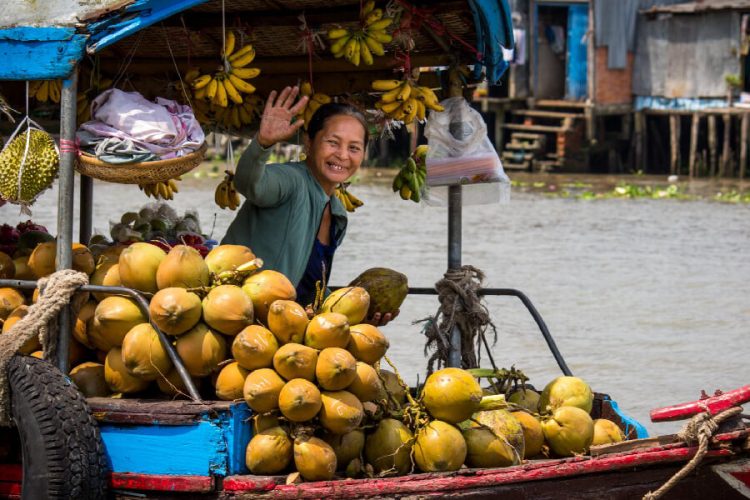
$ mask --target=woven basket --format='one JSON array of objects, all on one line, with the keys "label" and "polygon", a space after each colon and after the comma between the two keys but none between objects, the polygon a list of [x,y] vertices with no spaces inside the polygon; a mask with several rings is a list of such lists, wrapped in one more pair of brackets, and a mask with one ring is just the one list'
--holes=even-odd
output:
[{"label": "woven basket", "polygon": [[112,164],[103,162],[91,155],[83,153],[77,157],[76,169],[80,174],[110,182],[126,184],[152,184],[174,178],[188,172],[200,164],[203,160],[207,147],[205,143],[198,150],[185,156],[171,159],[127,164]]}]

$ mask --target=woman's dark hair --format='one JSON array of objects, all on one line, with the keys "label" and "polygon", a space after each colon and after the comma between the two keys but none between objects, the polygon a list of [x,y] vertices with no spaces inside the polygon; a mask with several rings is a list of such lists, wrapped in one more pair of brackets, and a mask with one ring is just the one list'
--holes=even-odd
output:
[{"label": "woman's dark hair", "polygon": [[313,115],[307,128],[307,134],[311,141],[314,140],[318,132],[323,129],[327,120],[334,116],[343,115],[350,116],[358,120],[363,127],[364,131],[364,145],[366,149],[369,139],[369,132],[367,122],[365,117],[361,111],[352,105],[343,103],[335,103],[331,102],[320,106]]}]

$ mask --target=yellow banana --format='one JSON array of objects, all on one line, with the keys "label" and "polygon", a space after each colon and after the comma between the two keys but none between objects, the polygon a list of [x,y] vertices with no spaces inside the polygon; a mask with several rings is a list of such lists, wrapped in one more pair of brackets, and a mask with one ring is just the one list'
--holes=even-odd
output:
[{"label": "yellow banana", "polygon": [[376,22],[381,20],[383,17],[383,13],[382,9],[378,8],[379,9],[375,9],[366,16],[365,21],[365,25],[367,26],[371,25]]},{"label": "yellow banana", "polygon": [[421,100],[416,100],[417,108],[416,117],[420,122],[424,122],[426,115],[426,108],[424,104]]},{"label": "yellow banana", "polygon": [[403,87],[407,85],[406,81],[400,81],[399,85],[388,91],[384,92],[381,96],[381,101],[384,103],[388,103],[396,101],[401,92]]},{"label": "yellow banana", "polygon": [[238,104],[242,104],[243,100],[242,96],[240,94],[236,88],[229,79],[225,76],[221,82],[225,89],[227,95],[234,103]]},{"label": "yellow banana", "polygon": [[402,104],[402,103],[398,101],[394,101],[386,103],[382,103],[380,109],[385,113],[389,115],[396,111]]},{"label": "yellow banana", "polygon": [[360,50],[360,56],[361,60],[364,64],[368,66],[372,65],[374,61],[373,56],[367,44],[364,40],[359,40]]},{"label": "yellow banana", "polygon": [[218,91],[218,81],[212,77],[207,87],[206,96],[207,99],[215,103],[215,97]]},{"label": "yellow banana", "polygon": [[326,104],[331,102],[332,101],[331,97],[325,94],[320,93],[316,93],[311,96],[312,101],[313,100],[322,105],[322,104]]},{"label": "yellow banana", "polygon": [[344,28],[336,28],[328,31],[327,35],[330,40],[340,39],[341,38],[349,34],[348,30]]},{"label": "yellow banana", "polygon": [[355,52],[358,52],[357,42],[357,38],[354,36],[352,36],[345,45],[344,50],[344,54],[345,58],[351,62],[353,59]]},{"label": "yellow banana", "polygon": [[183,77],[183,80],[188,83],[192,83],[195,80],[200,76],[200,69],[198,68],[193,68],[189,70],[188,70]]},{"label": "yellow banana", "polygon": [[258,68],[234,68],[233,68],[230,73],[241,79],[251,79],[256,77],[260,74],[261,70]]},{"label": "yellow banana", "polygon": [[312,87],[309,81],[305,81],[301,83],[300,88],[300,94],[304,96],[311,96],[313,92]]},{"label": "yellow banana", "polygon": [[217,90],[213,100],[215,104],[225,109],[228,105],[228,97],[226,89],[223,83],[223,78],[217,82]]},{"label": "yellow banana", "polygon": [[367,32],[368,36],[372,37],[372,38],[381,43],[390,43],[393,39],[391,35],[382,30],[374,30],[370,27]]},{"label": "yellow banana", "polygon": [[222,209],[227,208],[229,203],[228,196],[228,185],[226,180],[222,180],[215,190],[215,203]]},{"label": "yellow banana", "polygon": [[231,117],[231,125],[236,129],[240,129],[242,124],[240,118],[239,112],[239,108],[236,106],[231,109],[230,119]]},{"label": "yellow banana", "polygon": [[405,101],[410,97],[411,91],[411,86],[408,81],[405,81],[396,97],[396,100],[401,101]]},{"label": "yellow banana", "polygon": [[367,16],[374,8],[375,4],[375,0],[368,0],[364,5],[362,9],[362,15]]},{"label": "yellow banana", "polygon": [[228,60],[230,64],[234,65],[233,63],[239,59],[247,55],[247,54],[254,53],[254,50],[252,44],[246,44],[239,49],[230,56],[229,56]]},{"label": "yellow banana", "polygon": [[241,68],[248,65],[254,60],[255,56],[255,52],[252,46],[250,46],[250,50],[242,56],[235,59],[230,58],[230,65],[234,68]]},{"label": "yellow banana", "polygon": [[46,102],[49,97],[49,91],[50,81],[45,79],[40,86],[35,96],[38,101],[42,102]]},{"label": "yellow banana", "polygon": [[313,113],[322,105],[322,103],[316,100],[311,99],[308,103],[307,108],[306,106],[306,111],[309,110]]},{"label": "yellow banana", "polygon": [[412,192],[408,185],[404,184],[401,188],[399,193],[401,198],[404,200],[409,200],[411,197]]},{"label": "yellow banana", "polygon": [[388,27],[392,24],[393,20],[392,18],[383,18],[371,23],[367,27],[368,30],[377,31],[381,31]]},{"label": "yellow banana", "polygon": [[256,89],[253,85],[239,78],[231,73],[229,73],[228,76],[229,80],[238,91],[250,94],[254,93]]},{"label": "yellow banana", "polygon": [[347,190],[346,194],[349,200],[355,208],[359,207],[364,205],[364,202],[360,199]]},{"label": "yellow banana", "polygon": [[213,78],[211,75],[202,75],[195,78],[191,83],[191,85],[194,90],[198,90],[204,88],[209,85]]},{"label": "yellow banana", "polygon": [[371,36],[365,32],[363,39],[372,54],[379,56],[383,56],[385,54],[385,50],[382,44]]},{"label": "yellow banana", "polygon": [[245,106],[241,106],[240,108],[239,106],[239,116],[241,123],[245,124],[249,124],[252,123],[253,119],[252,115],[247,109]]},{"label": "yellow banana", "polygon": [[371,82],[371,87],[372,85],[373,90],[382,91],[388,91],[393,90],[397,88],[402,84],[401,80],[391,79],[393,80],[375,80]]},{"label": "yellow banana", "polygon": [[224,45],[224,49],[223,52],[222,57],[226,59],[227,57],[231,56],[234,50],[235,46],[235,42],[236,40],[234,32],[230,30],[226,34]]},{"label": "yellow banana", "polygon": [[332,43],[330,49],[332,54],[337,58],[343,57],[345,51],[345,47],[348,43],[353,37],[348,33],[340,38],[336,39],[336,41]]},{"label": "yellow banana", "polygon": [[168,182],[170,189],[175,193],[179,192],[179,189],[176,181],[180,179],[179,178],[177,179],[169,179]]},{"label": "yellow banana", "polygon": [[232,180],[228,181],[228,196],[229,207],[232,211],[236,209],[241,205],[241,200]]},{"label": "yellow banana", "polygon": [[414,120],[418,111],[418,101],[411,96],[404,104],[404,110],[405,116],[403,121],[406,124],[412,123]]},{"label": "yellow banana", "polygon": [[60,80],[55,80],[50,82],[50,92],[49,96],[51,101],[54,103],[59,103],[61,96],[61,85],[62,85]]}]

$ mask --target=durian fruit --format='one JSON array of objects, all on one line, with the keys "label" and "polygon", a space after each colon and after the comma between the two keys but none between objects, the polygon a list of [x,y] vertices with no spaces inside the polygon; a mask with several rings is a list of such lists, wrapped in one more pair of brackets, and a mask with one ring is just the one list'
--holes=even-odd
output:
[{"label": "durian fruit", "polygon": [[[57,177],[59,166],[59,157],[54,140],[49,134],[41,130],[30,128],[16,136],[5,148],[0,154],[0,196],[10,202],[25,205],[29,205],[33,203],[39,194],[51,186],[53,180]],[[30,134],[29,147],[24,161],[27,134]]]}]

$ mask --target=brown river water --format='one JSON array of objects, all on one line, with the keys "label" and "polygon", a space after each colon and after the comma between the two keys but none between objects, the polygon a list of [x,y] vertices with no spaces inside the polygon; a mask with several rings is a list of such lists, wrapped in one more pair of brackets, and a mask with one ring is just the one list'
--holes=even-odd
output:
[{"label": "brown river water", "polygon": [[[548,326],[573,373],[587,380],[595,391],[609,393],[625,412],[641,421],[652,434],[677,431],[679,423],[650,424],[649,409],[697,399],[701,391],[730,390],[750,383],[750,248],[750,204],[729,204],[707,201],[632,199],[584,200],[549,196],[514,188],[510,203],[464,207],[463,216],[463,262],[482,269],[488,277],[484,286],[521,289],[533,302]],[[332,285],[343,285],[368,267],[386,266],[406,273],[412,286],[429,287],[441,278],[447,264],[447,209],[404,202],[390,191],[390,172],[380,177],[371,172],[350,189],[366,202],[350,219],[349,233],[334,262]],[[513,297],[491,297],[486,300],[500,335],[492,353],[500,366],[521,368],[538,388],[561,373],[534,322],[519,300]],[[424,337],[412,322],[437,312],[436,297],[409,296],[398,318],[382,330],[391,341],[390,357],[410,384],[424,379],[427,358],[423,355]],[[220,239],[234,214],[216,209],[212,191],[219,180],[190,178],[181,182],[182,189],[171,204],[180,213],[190,208],[198,210],[204,232]],[[94,229],[105,234],[124,211],[136,211],[149,200],[136,187],[95,182]],[[56,188],[44,194],[34,207],[33,220],[56,232]],[[26,220],[13,205],[0,208],[0,221],[11,223]],[[617,178],[588,177],[576,179],[599,184],[613,183]],[[689,190],[720,190],[721,186],[693,183]],[[514,176],[529,181],[559,182],[561,178]]]}]

